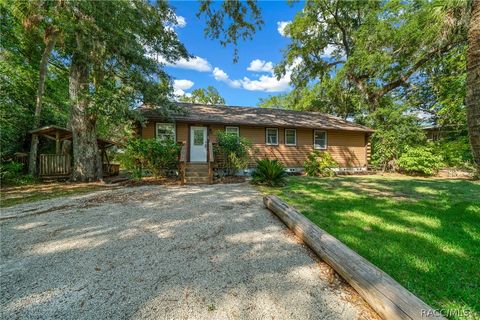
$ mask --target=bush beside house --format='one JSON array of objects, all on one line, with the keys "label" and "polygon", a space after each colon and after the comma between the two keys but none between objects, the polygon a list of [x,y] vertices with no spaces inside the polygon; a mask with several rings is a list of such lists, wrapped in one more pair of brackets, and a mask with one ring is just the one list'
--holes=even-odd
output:
[{"label": "bush beside house", "polygon": [[310,176],[333,176],[334,174],[333,168],[338,167],[338,163],[334,160],[330,153],[318,151],[314,151],[308,155],[308,157],[304,164],[304,169],[306,174]]},{"label": "bush beside house", "polygon": [[247,168],[250,160],[250,151],[252,147],[251,141],[247,139],[228,132],[218,130],[216,133],[217,142],[214,147],[214,154],[216,158],[220,160],[219,168],[224,175],[230,176],[234,176],[239,170]]},{"label": "bush beside house", "polygon": [[160,141],[156,139],[140,139],[134,138],[129,140],[124,150],[124,154],[120,158],[121,164],[128,170],[132,172],[134,178],[140,179],[149,171],[155,178],[167,176],[178,169],[179,154],[181,148],[177,143],[168,140],[164,141]]},{"label": "bush beside house", "polygon": [[428,176],[435,175],[442,166],[442,157],[435,153],[430,146],[423,147],[419,146],[420,147],[408,147],[398,160],[397,164],[402,171],[409,174],[415,174],[424,175]]},{"label": "bush beside house", "polygon": [[433,152],[438,155],[442,157],[443,165],[444,167],[464,169],[473,169],[473,158],[471,150],[468,139],[468,137],[462,137],[455,140],[442,140],[435,142],[433,148]]}]

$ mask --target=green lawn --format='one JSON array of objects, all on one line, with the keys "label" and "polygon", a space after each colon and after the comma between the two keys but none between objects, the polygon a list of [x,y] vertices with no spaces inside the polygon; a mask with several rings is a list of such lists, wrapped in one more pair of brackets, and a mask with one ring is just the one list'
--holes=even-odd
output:
[{"label": "green lawn", "polygon": [[[349,176],[345,177],[324,178],[290,177],[287,186],[279,189],[262,188],[262,192],[275,194],[292,205],[317,225],[339,239],[361,255],[389,274],[400,283],[433,307],[440,309],[468,309],[480,315],[480,183],[463,180],[447,180],[416,178],[397,176]],[[468,319],[471,317],[452,317],[456,319]]]}]

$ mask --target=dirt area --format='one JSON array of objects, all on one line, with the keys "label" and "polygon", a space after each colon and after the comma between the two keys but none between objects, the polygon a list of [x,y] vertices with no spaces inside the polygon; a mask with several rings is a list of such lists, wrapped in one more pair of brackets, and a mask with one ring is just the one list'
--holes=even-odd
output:
[{"label": "dirt area", "polygon": [[59,197],[63,197],[76,194],[80,194],[97,190],[103,190],[111,188],[111,186],[101,183],[79,183],[57,182],[53,182],[49,183],[42,183],[13,187],[2,187],[0,190],[0,207],[8,207],[19,204],[24,203]]},{"label": "dirt area", "polygon": [[276,217],[263,207],[261,195],[247,183],[197,186],[162,186],[154,185],[98,191],[85,195],[58,198],[14,206],[0,211],[4,219],[0,221],[1,241],[1,298],[2,318],[23,318],[99,319],[110,318],[151,319],[369,319],[377,317],[355,291],[334,273],[331,268],[314,256]]},{"label": "dirt area", "polygon": [[16,197],[23,197],[33,192],[46,192],[44,193],[54,192],[60,190],[72,190],[90,187],[94,188],[103,186],[105,184],[97,183],[75,183],[55,182],[50,183],[43,183],[12,187],[6,187],[1,189],[2,193],[4,199],[8,199]]}]

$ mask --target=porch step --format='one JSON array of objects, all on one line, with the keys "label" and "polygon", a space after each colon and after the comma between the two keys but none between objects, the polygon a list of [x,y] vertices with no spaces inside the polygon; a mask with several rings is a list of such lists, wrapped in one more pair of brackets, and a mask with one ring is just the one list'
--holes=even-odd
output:
[{"label": "porch step", "polygon": [[186,171],[187,173],[196,172],[207,172],[208,174],[208,167],[206,168],[192,168],[186,167]]},{"label": "porch step", "polygon": [[208,170],[206,171],[186,171],[186,177],[208,177]]},{"label": "porch step", "polygon": [[186,164],[185,173],[185,179],[187,184],[207,184],[210,182],[209,175],[209,168],[208,163],[188,163]]},{"label": "porch step", "polygon": [[187,163],[186,166],[187,170],[207,170],[208,172],[208,163]]},{"label": "porch step", "polygon": [[186,183],[189,184],[208,184],[210,182],[208,176],[206,177],[186,177]]}]

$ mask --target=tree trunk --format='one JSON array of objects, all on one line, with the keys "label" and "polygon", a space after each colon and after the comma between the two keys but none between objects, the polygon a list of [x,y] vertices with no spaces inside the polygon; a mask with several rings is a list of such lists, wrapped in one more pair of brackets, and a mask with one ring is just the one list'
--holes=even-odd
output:
[{"label": "tree trunk", "polygon": [[72,180],[75,181],[89,182],[98,180],[102,178],[102,165],[97,143],[96,128],[96,119],[92,117],[88,111],[88,63],[81,53],[75,53],[72,58],[70,74],[69,90],[71,105],[70,123],[73,137],[73,165]]},{"label": "tree trunk", "polygon": [[[48,69],[48,62],[56,42],[59,36],[59,30],[53,30],[50,35],[46,36],[46,45],[43,53],[41,58],[39,70],[39,81],[37,90],[35,110],[33,126],[35,128],[39,127],[40,122],[42,106],[43,97],[45,88],[45,82],[46,76]],[[30,150],[29,161],[29,173],[33,175],[37,175],[37,154],[38,150],[39,138],[37,134],[32,135]]]},{"label": "tree trunk", "polygon": [[480,176],[480,0],[473,0],[468,35],[467,66],[466,99],[467,120],[470,142],[476,168],[476,174],[478,179]]}]

